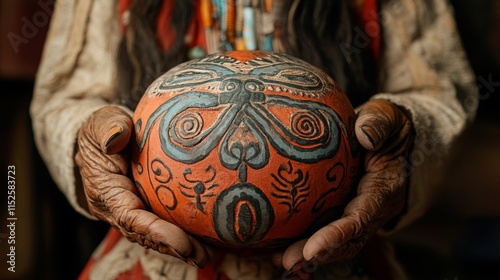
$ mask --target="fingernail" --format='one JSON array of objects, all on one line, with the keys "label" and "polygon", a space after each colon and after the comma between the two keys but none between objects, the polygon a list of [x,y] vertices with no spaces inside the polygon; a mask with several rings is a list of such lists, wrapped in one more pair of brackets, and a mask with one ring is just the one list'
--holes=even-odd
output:
[{"label": "fingernail", "polygon": [[320,249],[317,253],[313,254],[313,257],[307,261],[308,266],[309,265],[320,264],[327,262],[334,253],[335,255],[335,251],[339,246],[340,248],[340,244],[335,242],[330,242],[328,245]]},{"label": "fingernail", "polygon": [[173,249],[173,255],[179,259],[183,260],[184,261],[190,265],[191,265],[197,268],[201,268],[201,266],[193,259],[183,255],[181,252],[174,248]]},{"label": "fingernail", "polygon": [[363,134],[370,143],[371,143],[372,147],[375,147],[375,142],[373,138],[366,132],[366,127],[361,127],[361,130]]},{"label": "fingernail", "polygon": [[174,248],[173,249],[178,256],[177,257],[181,259],[186,260],[188,259],[188,256],[183,255],[181,252]]},{"label": "fingernail", "polygon": [[[307,274],[305,273],[307,272],[303,271],[303,263],[302,261],[294,265],[288,270],[286,271],[284,277],[286,279],[303,279],[299,277],[303,274]],[[298,277],[300,278],[297,278]]]},{"label": "fingernail", "polygon": [[307,261],[304,261],[302,265],[302,269],[301,270],[307,275],[308,275],[317,271],[319,266],[322,263],[316,256]]},{"label": "fingernail", "polygon": [[[327,261],[331,254],[327,251],[321,251],[312,258],[309,262],[310,262],[314,261],[318,263],[322,263]],[[331,250],[333,250],[332,248]]]},{"label": "fingernail", "polygon": [[107,140],[105,144],[106,149],[107,148],[115,138],[123,132],[123,131],[122,127],[118,126],[116,126],[112,128],[107,135]]},{"label": "fingernail", "polygon": [[197,262],[192,259],[188,259],[184,261],[187,261],[185,262],[199,269],[202,268]]},{"label": "fingernail", "polygon": [[312,257],[310,260],[309,260],[305,262],[305,266],[309,268],[309,267],[313,267],[317,266],[320,260],[320,259],[317,258],[317,256]]}]

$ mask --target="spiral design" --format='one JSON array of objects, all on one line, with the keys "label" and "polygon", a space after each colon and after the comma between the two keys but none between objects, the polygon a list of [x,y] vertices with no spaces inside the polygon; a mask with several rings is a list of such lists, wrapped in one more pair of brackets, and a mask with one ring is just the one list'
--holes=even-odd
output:
[{"label": "spiral design", "polygon": [[173,126],[175,129],[175,133],[178,139],[182,141],[187,141],[191,140],[196,137],[202,132],[203,126],[203,119],[199,112],[191,110],[187,110],[180,113],[173,121]]},{"label": "spiral design", "polygon": [[[334,83],[327,76],[308,66],[305,71],[302,62],[292,57],[277,55],[264,56],[257,53],[240,61],[230,55],[217,55],[190,62],[166,73],[162,78],[161,90],[172,92],[173,96],[153,111],[143,126],[138,144],[141,151],[145,146],[150,132],[158,127],[162,152],[174,160],[191,164],[206,158],[219,145],[221,153],[220,158],[226,168],[238,168],[243,162],[252,168],[260,168],[269,161],[268,145],[272,146],[279,154],[290,159],[308,163],[314,163],[333,156],[338,150],[340,141],[340,130],[346,131],[345,125],[335,110],[324,103],[314,101],[310,97],[321,98],[324,94],[334,92]],[[246,143],[241,147],[231,146],[229,129],[241,127],[242,123],[252,130],[248,132],[258,145],[259,149]],[[281,108],[289,108],[287,112],[295,112],[287,121],[274,113]],[[298,95],[308,97],[298,100],[293,97]],[[206,111],[210,111],[210,118],[206,118]]]},{"label": "spiral design", "polygon": [[300,111],[291,116],[291,128],[293,133],[302,138],[307,139],[314,139],[322,136],[324,130],[322,121],[315,115],[309,112],[305,111]]},{"label": "spiral design", "polygon": [[161,159],[156,158],[151,161],[150,166],[151,164],[151,170],[154,174],[154,176],[155,180],[161,183],[168,183],[172,178],[172,173],[170,169]]}]

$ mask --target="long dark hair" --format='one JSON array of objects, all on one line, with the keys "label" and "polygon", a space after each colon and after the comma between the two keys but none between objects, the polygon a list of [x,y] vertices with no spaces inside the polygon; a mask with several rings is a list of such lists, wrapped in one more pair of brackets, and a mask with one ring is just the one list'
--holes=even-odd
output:
[{"label": "long dark hair", "polygon": [[[348,48],[352,46],[355,27],[355,17],[346,0],[284,0],[283,10],[279,15],[278,21],[283,35],[282,42],[287,53],[300,58],[322,69],[334,79],[348,95],[355,107],[374,93],[376,77],[373,59],[369,56],[367,51],[352,51]],[[193,0],[174,0],[174,13],[172,13],[171,23],[175,31],[175,42],[168,52],[163,52],[157,42],[156,35],[156,26],[158,14],[163,0],[136,0],[131,4],[130,11],[129,23],[119,46],[117,62],[117,88],[120,103],[134,109],[147,87],[151,83],[161,74],[180,63],[187,60],[187,48],[183,41],[194,11]]]}]

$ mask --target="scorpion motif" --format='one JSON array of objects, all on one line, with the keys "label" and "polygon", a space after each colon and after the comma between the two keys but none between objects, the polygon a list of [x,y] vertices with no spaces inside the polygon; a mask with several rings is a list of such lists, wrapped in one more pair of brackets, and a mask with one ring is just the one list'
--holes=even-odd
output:
[{"label": "scorpion motif", "polygon": [[216,196],[211,192],[206,192],[218,186],[218,184],[213,183],[207,186],[216,176],[216,171],[210,164],[205,170],[207,173],[207,178],[200,180],[194,180],[189,178],[192,173],[191,169],[189,168],[186,169],[183,174],[186,181],[193,184],[192,186],[185,185],[181,183],[179,185],[183,188],[180,190],[183,195],[190,198],[195,198],[196,202],[196,208],[203,212],[203,213],[207,214],[204,208],[206,202],[201,200],[203,198]]},{"label": "scorpion motif", "polygon": [[309,175],[307,171],[304,175],[303,170],[294,170],[289,160],[288,163],[280,165],[277,174],[271,174],[278,184],[272,183],[272,185],[276,191],[272,193],[273,197],[284,200],[279,203],[287,206],[289,215],[288,218],[289,220],[293,214],[300,212],[299,208],[302,203],[304,203],[309,195],[310,186],[308,183]]}]

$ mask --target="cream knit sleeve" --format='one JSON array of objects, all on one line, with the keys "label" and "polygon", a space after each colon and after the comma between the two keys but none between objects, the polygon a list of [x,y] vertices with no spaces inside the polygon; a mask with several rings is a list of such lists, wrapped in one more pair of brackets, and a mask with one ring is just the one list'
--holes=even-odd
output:
[{"label": "cream knit sleeve", "polygon": [[78,172],[75,166],[74,158],[77,132],[81,126],[93,112],[106,105],[110,105],[114,97],[113,87],[115,60],[115,55],[120,36],[117,16],[118,10],[116,1],[102,0],[82,0],[78,1],[56,1],[55,7],[40,66],[37,74],[34,93],[30,109],[36,145],[53,179],[75,209],[86,216],[91,217],[81,206],[78,201],[82,201],[83,197],[78,197],[75,188],[75,172]]},{"label": "cream knit sleeve", "polygon": [[446,159],[452,148],[455,141],[473,120],[477,109],[478,99],[475,79],[467,60],[457,30],[450,5],[445,0],[401,0],[397,1],[383,0],[382,5],[383,44],[384,55],[382,59],[380,94],[374,96],[375,99],[384,99],[396,104],[406,110],[411,116],[416,132],[415,144],[406,165],[410,181],[408,201],[408,209],[399,222],[396,229],[408,224],[424,214],[437,190],[446,164]]}]

